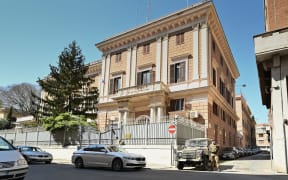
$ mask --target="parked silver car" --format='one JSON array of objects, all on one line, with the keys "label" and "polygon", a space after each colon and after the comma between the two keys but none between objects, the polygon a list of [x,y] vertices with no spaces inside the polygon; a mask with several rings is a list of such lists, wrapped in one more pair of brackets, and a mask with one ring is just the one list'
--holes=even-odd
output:
[{"label": "parked silver car", "polygon": [[23,156],[19,153],[13,145],[12,145],[5,139],[0,136],[0,179],[10,180],[14,179],[23,180],[25,176],[28,171],[28,166],[26,161]]},{"label": "parked silver car", "polygon": [[28,163],[35,162],[45,162],[46,164],[50,164],[53,159],[53,158],[52,154],[48,153],[49,152],[44,151],[38,147],[30,146],[17,146],[16,148],[19,150],[27,161]]},{"label": "parked silver car", "polygon": [[93,167],[111,167],[113,170],[118,171],[122,169],[123,168],[138,168],[138,169],[142,168],[146,166],[146,160],[144,156],[136,154],[129,153],[123,149],[117,146],[113,145],[94,144],[96,145],[90,145],[79,150],[74,152],[72,156],[72,162],[75,166],[76,168]]}]

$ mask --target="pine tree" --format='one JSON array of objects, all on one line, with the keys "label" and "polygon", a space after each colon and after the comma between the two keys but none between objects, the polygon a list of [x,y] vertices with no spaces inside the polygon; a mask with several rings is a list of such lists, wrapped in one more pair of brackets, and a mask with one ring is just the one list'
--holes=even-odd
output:
[{"label": "pine tree", "polygon": [[13,123],[17,122],[16,121],[16,119],[13,115],[13,107],[10,107],[9,111],[6,117],[6,118],[8,122],[8,126],[7,124],[8,127],[6,128],[11,129],[13,127]]},{"label": "pine tree", "polygon": [[94,82],[91,78],[86,76],[88,66],[83,63],[85,59],[81,52],[81,50],[74,40],[69,46],[69,48],[65,48],[59,56],[58,67],[50,65],[50,72],[49,76],[44,79],[39,79],[38,82],[42,89],[46,94],[45,98],[37,99],[41,106],[36,108],[38,110],[42,110],[42,114],[47,116],[48,115],[55,117],[60,114],[68,112],[74,115],[84,115],[87,117],[91,117],[96,118],[96,107],[98,96],[98,89],[95,87],[90,87],[90,84]]}]

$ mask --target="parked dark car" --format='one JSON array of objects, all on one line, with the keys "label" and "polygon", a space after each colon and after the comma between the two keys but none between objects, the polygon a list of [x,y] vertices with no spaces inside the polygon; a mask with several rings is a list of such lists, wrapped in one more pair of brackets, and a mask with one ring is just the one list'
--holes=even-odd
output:
[{"label": "parked dark car", "polygon": [[221,153],[220,156],[221,159],[227,159],[231,160],[230,159],[234,160],[238,158],[239,157],[236,151],[234,150],[232,149],[234,148],[224,148]]},{"label": "parked dark car", "polygon": [[45,162],[46,164],[50,164],[52,162],[53,158],[52,154],[48,153],[49,152],[44,151],[38,147],[30,146],[17,146],[16,148],[20,151],[28,163],[35,162]]}]

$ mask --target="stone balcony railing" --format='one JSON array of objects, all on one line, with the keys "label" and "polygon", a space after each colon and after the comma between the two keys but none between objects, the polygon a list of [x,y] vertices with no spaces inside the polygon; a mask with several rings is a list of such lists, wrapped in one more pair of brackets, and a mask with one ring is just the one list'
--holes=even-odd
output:
[{"label": "stone balcony railing", "polygon": [[99,98],[99,103],[103,103],[112,102],[113,100],[113,99],[129,97],[142,95],[158,91],[163,91],[168,92],[169,90],[167,86],[163,83],[159,81],[152,84],[143,85],[139,86],[135,86],[121,89],[116,93],[108,96],[103,96]]}]

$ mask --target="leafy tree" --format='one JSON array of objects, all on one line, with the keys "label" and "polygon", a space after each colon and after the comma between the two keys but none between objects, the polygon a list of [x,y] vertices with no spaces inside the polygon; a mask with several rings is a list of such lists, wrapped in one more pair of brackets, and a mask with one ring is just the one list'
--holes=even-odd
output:
[{"label": "leafy tree", "polygon": [[[67,49],[66,47],[59,56],[58,67],[50,65],[50,72],[49,76],[44,79],[39,79],[38,82],[44,93],[47,93],[43,99],[38,97],[38,101],[41,103],[34,107],[35,114],[40,114],[44,116],[53,116],[46,119],[45,124],[51,123],[51,127],[46,127],[52,131],[55,129],[54,128],[58,129],[62,127],[62,125],[57,123],[57,117],[63,113],[69,112],[70,114],[77,115],[83,115],[92,119],[96,118],[96,107],[98,96],[98,88],[90,86],[93,81],[87,74],[88,67],[84,63],[85,59],[81,52],[81,49],[77,46],[74,40]],[[67,123],[67,125],[72,126],[74,121],[70,122],[72,123]],[[33,97],[37,100],[37,95]]]}]

